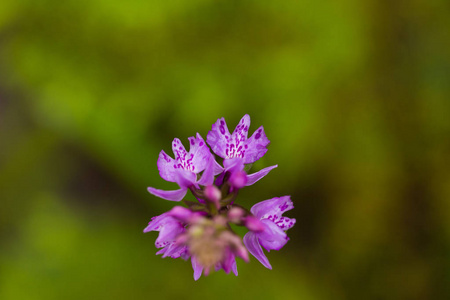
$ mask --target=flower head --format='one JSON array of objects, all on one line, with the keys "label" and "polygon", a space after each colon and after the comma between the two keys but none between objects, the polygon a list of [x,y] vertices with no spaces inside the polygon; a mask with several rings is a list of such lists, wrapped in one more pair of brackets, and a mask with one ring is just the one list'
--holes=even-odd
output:
[{"label": "flower head", "polygon": [[[189,137],[190,148],[187,152],[180,140],[175,138],[172,144],[174,159],[161,150],[157,163],[160,176],[167,181],[178,183],[180,190],[166,191],[148,187],[149,192],[164,199],[175,201],[181,201],[189,189],[197,201],[182,200],[187,207],[176,206],[162,215],[153,218],[143,232],[159,231],[155,244],[160,250],[156,253],[166,257],[191,259],[195,280],[199,279],[203,273],[206,277],[210,271],[223,269],[227,273],[233,272],[237,276],[236,256],[248,262],[248,251],[268,268],[272,267],[263,252],[262,247],[268,251],[281,249],[288,240],[285,231],[295,225],[295,220],[281,216],[284,212],[293,208],[292,200],[287,196],[263,201],[253,206],[250,211],[235,203],[240,189],[253,184],[269,173],[276,165],[265,168],[255,173],[248,174],[249,167],[266,153],[269,142],[262,126],[249,138],[247,138],[251,118],[245,114],[231,135],[223,118],[218,119],[207,136],[207,141],[215,154],[223,158],[223,167],[218,164],[202,137],[197,133],[196,137]],[[246,227],[249,231],[242,240],[232,229],[230,224]]]},{"label": "flower head", "polygon": [[261,246],[268,251],[273,250],[279,250],[286,244],[289,239],[286,234],[285,231],[291,228],[297,220],[282,216],[283,212],[293,209],[293,204],[289,196],[283,196],[285,197],[274,198],[257,203],[250,210],[253,215],[260,221],[263,226],[254,231],[249,227],[250,231],[244,236],[244,243],[250,253],[262,263],[266,267],[270,269],[272,268],[267,258],[264,254]]}]

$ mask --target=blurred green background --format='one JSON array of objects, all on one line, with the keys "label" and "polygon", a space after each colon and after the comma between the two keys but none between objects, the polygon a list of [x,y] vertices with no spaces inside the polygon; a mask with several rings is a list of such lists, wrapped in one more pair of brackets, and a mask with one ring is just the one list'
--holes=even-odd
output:
[{"label": "blurred green background", "polygon": [[[0,13],[0,299],[198,299],[202,297],[222,299],[450,299],[450,2],[443,0],[417,1],[260,1],[42,0],[1,0]],[[254,165],[254,170],[278,163],[279,167],[258,183],[241,191],[239,202],[249,208],[257,201],[290,194],[296,208],[286,215],[297,218],[297,225],[288,232],[292,240],[281,250],[268,253],[274,270],[266,270],[254,257],[249,264],[238,260],[238,278],[220,271],[194,282],[190,262],[156,256],[154,242],[158,233],[141,233],[151,217],[170,209],[174,203],[156,198],[145,190],[149,186],[171,190],[177,186],[160,179],[155,164],[161,148],[169,154],[173,137],[186,141],[198,131],[204,138],[216,119],[224,116],[231,130],[246,112],[252,117],[251,132],[263,124],[271,143],[268,153]]]}]

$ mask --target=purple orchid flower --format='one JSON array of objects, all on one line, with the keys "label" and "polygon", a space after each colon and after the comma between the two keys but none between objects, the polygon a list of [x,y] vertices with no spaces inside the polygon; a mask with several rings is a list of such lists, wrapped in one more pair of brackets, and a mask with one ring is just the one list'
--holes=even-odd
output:
[{"label": "purple orchid flower", "polygon": [[[176,201],[181,201],[186,194],[188,189],[193,186],[198,188],[198,185],[209,185],[213,183],[215,174],[218,174],[221,170],[218,165],[202,137],[197,133],[196,138],[192,137],[188,137],[190,144],[190,150],[187,152],[179,139],[175,138],[172,144],[172,148],[176,159],[171,158],[163,151],[160,152],[157,164],[160,176],[167,181],[171,182],[175,182],[180,186],[180,190],[167,191],[156,189],[152,187],[147,188],[149,192],[156,196],[167,200]],[[197,182],[197,174],[203,171],[202,177]]]},{"label": "purple orchid flower", "polygon": [[216,123],[212,125],[212,129],[207,136],[207,141],[214,153],[225,159],[230,159],[236,157],[243,158],[245,164],[253,163],[263,156],[267,151],[267,147],[270,142],[265,135],[263,126],[259,127],[255,133],[248,139],[247,139],[250,122],[250,117],[247,113],[240,121],[231,135],[230,134],[225,121],[223,118],[218,119]]},{"label": "purple orchid flower", "polygon": [[171,212],[167,212],[160,215],[152,218],[148,225],[144,230],[144,233],[151,231],[159,231],[159,235],[155,242],[155,246],[162,249],[155,254],[163,254],[162,258],[163,257],[168,257],[176,258],[181,257],[186,260],[189,256],[187,249],[187,247],[183,245],[176,242],[177,238],[185,232],[185,225],[171,215]]},{"label": "purple orchid flower", "polygon": [[[216,162],[215,157],[201,136],[189,137],[190,148],[187,152],[180,140],[175,138],[172,144],[174,158],[168,156],[164,151],[160,152],[157,163],[160,176],[167,181],[178,183],[179,190],[164,191],[149,186],[148,191],[154,195],[168,200],[179,201],[183,199],[189,189],[198,201],[184,201],[188,207],[176,206],[167,212],[153,218],[143,232],[159,231],[155,244],[158,249],[157,253],[165,257],[191,259],[195,280],[199,279],[202,274],[207,275],[213,270],[223,269],[228,275],[231,271],[238,276],[236,258],[239,257],[248,263],[249,252],[267,268],[272,268],[263,250],[280,250],[289,240],[285,232],[295,224],[296,220],[282,216],[284,212],[294,208],[290,196],[269,199],[256,204],[249,211],[234,203],[240,189],[253,184],[269,173],[276,165],[265,168],[253,174],[248,174],[245,166],[254,163],[266,153],[269,142],[261,126],[247,139],[251,118],[245,114],[231,135],[223,118],[218,119],[207,136],[207,142],[215,154],[223,158],[223,167]],[[245,226],[249,231],[242,240],[230,227],[230,223],[240,226]]]},{"label": "purple orchid flower", "polygon": [[[250,117],[247,113],[239,122],[232,134],[230,134],[224,118],[220,118],[212,126],[212,130],[208,132],[207,138],[207,142],[210,146],[213,152],[224,159],[224,172],[241,172],[244,168],[244,164],[249,164],[253,163],[262,157],[267,151],[267,147],[270,143],[265,134],[263,126],[259,127],[250,138],[247,138],[250,124]],[[278,167],[275,165],[263,169],[255,173],[247,175],[246,186],[252,185],[269,173],[272,169]]]},{"label": "purple orchid flower", "polygon": [[289,196],[283,196],[285,197],[274,198],[257,203],[251,209],[251,213],[261,222],[262,226],[254,231],[249,231],[243,238],[244,243],[249,252],[267,268],[272,270],[272,268],[267,258],[264,254],[261,246],[268,251],[273,250],[279,250],[286,244],[289,239],[286,234],[285,231],[293,227],[296,221],[295,219],[281,216],[284,212],[293,209],[293,204]]}]

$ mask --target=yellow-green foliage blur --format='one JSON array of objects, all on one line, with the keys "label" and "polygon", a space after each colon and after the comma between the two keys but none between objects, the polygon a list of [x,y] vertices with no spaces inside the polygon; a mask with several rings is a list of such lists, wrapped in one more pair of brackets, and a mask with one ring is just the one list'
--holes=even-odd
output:
[{"label": "yellow-green foliage blur", "polygon": [[[0,11],[0,299],[241,299],[450,299],[450,4],[444,0],[416,1],[261,1],[63,0],[1,0]],[[185,142],[198,131],[204,138],[217,118],[225,117],[231,131],[245,113],[251,114],[251,133],[262,124],[271,143],[268,153],[252,167],[254,171],[275,164],[280,166],[256,184],[241,191],[238,202],[249,209],[256,202],[278,196],[291,195],[296,208],[285,215],[297,218],[297,225],[288,232],[291,239],[282,250],[267,253],[274,270],[266,270],[254,257],[248,264],[238,259],[239,277],[219,271],[194,282],[190,262],[155,256],[157,232],[141,233],[151,218],[171,208],[175,204],[152,196],[145,188],[176,189],[176,185],[160,179],[156,165],[159,150],[171,153],[171,142],[176,136]]]}]

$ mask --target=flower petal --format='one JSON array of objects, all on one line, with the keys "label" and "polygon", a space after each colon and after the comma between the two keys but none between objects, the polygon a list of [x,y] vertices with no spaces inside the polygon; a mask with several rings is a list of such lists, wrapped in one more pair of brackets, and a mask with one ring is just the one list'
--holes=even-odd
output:
[{"label": "flower petal", "polygon": [[189,138],[190,145],[189,158],[188,160],[191,159],[192,167],[192,171],[197,174],[202,171],[207,167],[209,159],[212,155],[208,147],[202,137],[197,132],[196,138],[192,137]]},{"label": "flower petal", "polygon": [[206,167],[200,179],[197,183],[201,185],[212,185],[214,181],[214,175],[215,163],[216,163],[214,158],[211,154],[208,159]]},{"label": "flower petal", "polygon": [[187,188],[195,184],[196,182],[196,174],[190,171],[182,169],[177,169],[175,173],[174,171],[175,182],[182,188],[184,187]]},{"label": "flower petal", "polygon": [[264,155],[267,151],[267,147],[270,142],[266,136],[264,130],[263,125],[256,130],[250,138],[246,141],[245,146],[247,147],[244,158],[245,159],[244,163],[249,164],[247,163],[252,163],[256,161]]},{"label": "flower petal", "polygon": [[284,231],[273,222],[269,220],[265,219],[260,221],[266,226],[265,231],[256,234],[261,246],[268,251],[273,250],[279,250],[286,244],[289,239]]},{"label": "flower petal", "polygon": [[144,229],[144,233],[151,231],[159,231],[163,225],[164,226],[167,222],[170,222],[174,219],[167,213],[169,212],[167,212],[157,216],[153,217],[146,228]]},{"label": "flower petal", "polygon": [[177,138],[175,138],[172,143],[172,149],[175,156],[175,160],[179,161],[181,157],[181,160],[184,160],[187,155],[187,151],[186,151],[184,146],[181,141]]},{"label": "flower petal", "polygon": [[238,140],[244,141],[247,140],[248,132],[250,125],[250,116],[247,114],[243,116],[233,132],[232,135],[238,138]]},{"label": "flower petal", "polygon": [[293,218],[283,217],[283,216],[278,219],[279,220],[274,221],[275,224],[283,230],[285,231],[291,228],[295,225],[296,221],[297,220]]},{"label": "flower petal", "polygon": [[216,121],[216,123],[212,125],[212,130],[208,132],[207,137],[207,142],[210,146],[213,152],[220,157],[225,158],[226,156],[225,151],[227,142],[231,137],[224,118],[221,118]]},{"label": "flower petal", "polygon": [[262,201],[254,205],[250,210],[252,214],[261,219],[267,218],[272,220],[275,218],[272,216],[277,216],[278,220],[284,212],[293,209],[293,204],[289,196],[284,196],[282,197],[277,197],[270,199]]},{"label": "flower petal", "polygon": [[165,180],[171,182],[175,182],[175,175],[174,173],[178,170],[173,167],[176,165],[176,161],[174,159],[170,157],[162,150],[159,155],[157,162],[158,169],[161,177]]},{"label": "flower petal", "polygon": [[196,281],[200,278],[202,274],[203,268],[197,261],[195,258],[196,257],[191,257],[191,261],[194,272],[194,280]]},{"label": "flower petal", "polygon": [[[157,162],[158,169],[161,177],[167,181],[172,182],[176,182],[182,187],[188,187],[196,182],[196,173],[188,169],[184,169],[186,164],[184,161],[179,162],[171,158],[163,151],[161,151]],[[190,168],[195,168],[190,161],[189,164],[191,164]]]},{"label": "flower petal", "polygon": [[231,250],[229,249],[228,248],[225,252],[225,257],[219,265],[219,267],[223,269],[225,273],[229,274],[232,268],[233,262],[235,262],[235,257]]},{"label": "flower petal", "polygon": [[155,244],[157,248],[159,248],[164,247],[173,242],[174,242],[177,236],[185,231],[184,227],[181,223],[176,220],[172,218],[170,218],[171,221],[166,223],[160,227],[158,239],[157,237]]},{"label": "flower petal", "polygon": [[181,221],[184,223],[188,223],[189,218],[195,213],[191,211],[191,210],[185,207],[179,206],[175,206],[168,212],[166,213],[172,217]]},{"label": "flower petal", "polygon": [[277,167],[279,165],[272,165],[274,166],[267,167],[259,171],[252,174],[247,175],[247,181],[246,186],[249,186],[253,184],[261,179],[265,176],[273,169]]},{"label": "flower petal", "polygon": [[268,269],[272,269],[272,268],[267,258],[264,254],[256,234],[250,231],[244,236],[243,241],[246,247],[250,253]]},{"label": "flower petal", "polygon": [[223,172],[224,170],[224,169],[214,158],[214,175],[217,175]]},{"label": "flower petal", "polygon": [[181,256],[186,250],[187,252],[187,247],[184,245],[179,245],[174,242],[175,243],[172,243],[163,249],[167,249],[163,255],[162,257],[164,258],[169,256],[169,257],[173,258],[177,258]]},{"label": "flower petal", "polygon": [[244,161],[243,159],[238,157],[233,157],[235,158],[225,159],[223,162],[225,171],[233,172],[240,171],[244,169]]},{"label": "flower petal", "polygon": [[169,191],[161,190],[150,187],[149,186],[148,190],[150,193],[158,197],[162,198],[166,200],[175,201],[180,201],[183,199],[187,192],[187,188],[182,188],[178,190],[173,190]]},{"label": "flower petal", "polygon": [[235,260],[234,261],[232,265],[232,270],[236,277],[237,276],[238,276],[237,264]]}]

